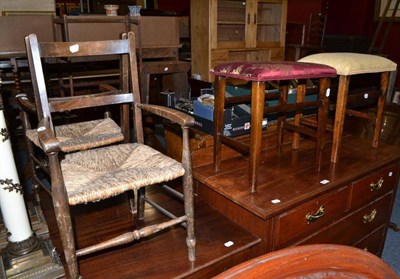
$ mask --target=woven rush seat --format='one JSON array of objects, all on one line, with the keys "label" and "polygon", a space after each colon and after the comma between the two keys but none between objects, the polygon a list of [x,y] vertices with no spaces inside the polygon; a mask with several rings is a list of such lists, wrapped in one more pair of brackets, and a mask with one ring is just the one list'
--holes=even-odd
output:
[{"label": "woven rush seat", "polygon": [[[335,68],[339,76],[339,82],[337,96],[335,117],[331,158],[331,163],[337,163],[339,160],[339,152],[345,116],[347,114],[366,119],[374,122],[374,133],[372,143],[372,147],[376,148],[378,145],[382,124],[384,107],[388,90],[389,84],[390,73],[396,71],[398,65],[387,58],[376,55],[355,53],[319,53],[302,58],[297,62],[324,64]],[[379,89],[378,100],[376,108],[376,115],[372,116],[364,112],[346,108],[348,100],[348,96],[350,76],[364,74],[371,74],[373,73],[381,73]],[[369,94],[364,94],[365,98],[370,98]]]},{"label": "woven rush seat", "polygon": [[[119,126],[110,118],[96,120],[56,126],[55,127],[55,133],[58,140],[61,151],[66,152],[72,152],[80,150],[85,150],[110,144],[122,141],[124,137]],[[37,129],[32,129],[25,132],[26,134],[31,141],[40,148]]]},{"label": "woven rush seat", "polygon": [[183,176],[185,171],[180,163],[145,145],[144,144],[123,144],[84,151],[75,153],[67,154],[61,165],[70,205],[99,201],[120,194],[129,190],[135,190],[147,185],[151,185],[171,180]]},{"label": "woven rush seat", "polygon": [[[249,176],[251,192],[256,192],[257,176],[260,160],[262,129],[262,124],[264,113],[279,113],[277,128],[277,147],[281,151],[283,142],[283,129],[293,131],[293,149],[299,149],[300,133],[316,139],[316,153],[317,169],[320,165],[322,150],[324,142],[325,120],[327,113],[326,91],[330,85],[330,78],[336,76],[336,70],[329,66],[312,63],[301,63],[289,61],[272,61],[270,62],[236,62],[221,64],[210,70],[210,74],[216,75],[214,121],[214,172],[220,171],[222,142],[243,154],[249,154]],[[223,135],[223,114],[225,107],[225,91],[227,78],[233,78],[252,82],[251,97],[251,115],[250,144],[246,145]],[[264,108],[265,96],[265,81],[279,81],[279,106]],[[302,110],[313,107],[318,107],[318,121],[317,130],[301,125]],[[306,79],[319,79],[319,101],[305,102]],[[289,80],[298,80],[296,104],[287,104]],[[287,111],[296,111],[294,123],[287,123],[286,118]]]}]

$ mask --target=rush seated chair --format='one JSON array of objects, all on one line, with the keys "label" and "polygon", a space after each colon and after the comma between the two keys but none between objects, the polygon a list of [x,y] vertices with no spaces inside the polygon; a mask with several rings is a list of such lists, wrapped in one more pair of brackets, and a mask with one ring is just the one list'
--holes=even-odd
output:
[{"label": "rush seated chair", "polygon": [[[63,42],[53,43],[38,42],[36,36],[32,34],[26,37],[26,44],[33,84],[39,126],[30,134],[37,134],[37,142],[48,158],[53,204],[70,278],[79,278],[78,257],[90,254],[101,250],[128,243],[156,233],[163,229],[179,224],[186,223],[188,252],[190,261],[195,261],[195,247],[191,159],[189,150],[188,127],[194,123],[193,118],[183,113],[165,107],[143,104],[140,98],[134,33],[128,32],[127,39],[76,43]],[[171,220],[127,232],[121,235],[91,246],[77,249],[75,245],[75,232],[71,221],[70,206],[100,201],[130,191],[136,191],[148,186],[169,181],[182,177],[184,204],[185,212],[182,216],[172,216]],[[119,55],[121,63],[121,85],[120,90],[87,95],[61,98],[49,98],[47,95],[41,60],[45,57],[50,58],[95,56]],[[58,134],[59,130],[53,123],[52,112],[83,109],[86,116],[90,115],[89,107],[115,106],[121,110],[123,143],[94,148],[91,143],[101,140],[101,132],[91,132],[87,127],[97,126],[90,121],[76,124],[83,127],[89,141],[85,143],[77,140],[73,148],[64,143],[64,139]],[[183,140],[182,163],[178,162],[143,144],[142,110],[156,114],[182,126]],[[69,136],[73,137],[80,133],[68,126],[64,126]],[[134,126],[135,143],[131,143],[129,136],[131,130],[130,123]],[[128,116],[132,110],[134,115]],[[143,206],[138,211],[144,210]]]}]

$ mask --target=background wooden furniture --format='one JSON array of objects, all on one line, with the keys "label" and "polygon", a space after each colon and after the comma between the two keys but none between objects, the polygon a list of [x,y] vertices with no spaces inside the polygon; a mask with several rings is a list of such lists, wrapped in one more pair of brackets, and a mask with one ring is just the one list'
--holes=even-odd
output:
[{"label": "background wooden furniture", "polygon": [[[188,77],[190,69],[190,62],[179,60],[179,50],[181,46],[180,39],[179,22],[179,18],[167,16],[163,17],[146,16],[142,16],[140,20],[140,31],[143,50],[142,55],[141,80],[143,101],[151,104],[150,85],[150,80],[151,76],[155,77],[160,76],[160,90],[166,92],[171,91],[175,92],[176,99],[189,97],[189,90]],[[154,30],[159,30],[156,37],[154,35]]]},{"label": "background wooden furniture", "polygon": [[192,0],[190,5],[191,11],[191,24],[192,74],[200,75],[201,79],[208,81],[212,81],[208,71],[216,65],[228,62],[237,61],[259,61],[284,60],[284,54],[287,0],[254,0],[240,1],[218,0],[198,1]]},{"label": "background wooden furniture", "polygon": [[287,40],[285,48],[285,60],[289,60],[296,61],[305,56],[315,53],[324,52],[325,50],[324,41],[327,18],[327,15],[321,14],[311,13],[309,19],[307,27],[307,32],[304,24],[299,24],[291,23],[287,25],[287,37],[292,37],[297,35],[292,33],[295,33],[301,31],[301,39],[295,42]]}]

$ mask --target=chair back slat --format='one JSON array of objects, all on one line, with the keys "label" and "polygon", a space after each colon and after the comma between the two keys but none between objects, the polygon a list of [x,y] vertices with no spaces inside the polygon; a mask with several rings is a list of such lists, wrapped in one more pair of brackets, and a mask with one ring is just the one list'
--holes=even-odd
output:
[{"label": "chair back slat", "polygon": [[[139,143],[143,142],[142,120],[141,111],[137,106],[133,106],[133,102],[137,103],[141,103],[139,88],[135,36],[134,32],[130,32],[119,40],[79,42],[38,42],[36,35],[32,34],[26,37],[26,44],[33,84],[38,117],[39,121],[45,117],[49,118],[51,124],[51,113],[94,107],[105,106],[116,104],[122,105],[129,104],[133,108],[135,116],[133,122],[135,126],[136,138]],[[106,57],[111,55],[120,56],[120,80],[119,91],[58,98],[49,98],[47,92],[45,78],[43,72],[42,61],[57,61],[53,58],[80,59],[98,57]],[[129,126],[129,111],[124,105],[121,115],[121,126],[123,126],[124,134],[130,132],[125,127]]]},{"label": "chair back slat", "polygon": [[41,57],[54,58],[71,57],[94,56],[117,55],[129,53],[129,47],[127,43],[122,40],[110,40],[106,41],[86,42],[48,42],[40,43],[40,53]]},{"label": "chair back slat", "polygon": [[126,103],[133,102],[133,95],[130,93],[122,93],[120,94],[97,96],[94,94],[82,96],[78,96],[61,98],[50,99],[49,106],[50,104],[50,112],[61,112],[71,110],[71,106],[75,109],[80,109],[85,108],[102,106],[109,105],[113,105]]}]

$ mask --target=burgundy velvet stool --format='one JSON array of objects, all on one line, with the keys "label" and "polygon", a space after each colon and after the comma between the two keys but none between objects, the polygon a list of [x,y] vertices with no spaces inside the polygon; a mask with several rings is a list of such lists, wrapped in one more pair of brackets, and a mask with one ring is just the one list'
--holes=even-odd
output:
[{"label": "burgundy velvet stool", "polygon": [[[221,149],[223,144],[243,154],[249,155],[249,179],[252,192],[256,192],[258,168],[260,161],[262,130],[262,120],[265,113],[296,111],[293,123],[285,122],[285,116],[279,117],[277,127],[277,146],[281,149],[283,138],[283,128],[293,131],[293,149],[299,148],[300,133],[316,138],[316,158],[318,168],[320,164],[322,148],[324,143],[325,124],[328,110],[326,92],[330,85],[330,78],[336,76],[336,70],[329,66],[310,63],[303,63],[284,61],[281,62],[233,62],[219,65],[210,70],[210,74],[215,75],[216,79],[214,118],[214,171],[219,172],[221,163]],[[251,115],[250,144],[248,145],[223,135],[223,114],[225,106],[226,78],[233,78],[252,82],[251,97]],[[279,101],[278,106],[264,108],[265,100],[265,81],[279,81],[280,87]],[[312,128],[301,125],[302,111],[311,107],[318,107],[317,119],[318,123],[316,131]],[[305,101],[306,85],[306,79],[319,79],[319,96],[318,101]],[[290,80],[298,80],[296,104],[287,104],[288,94],[288,84]]]}]

